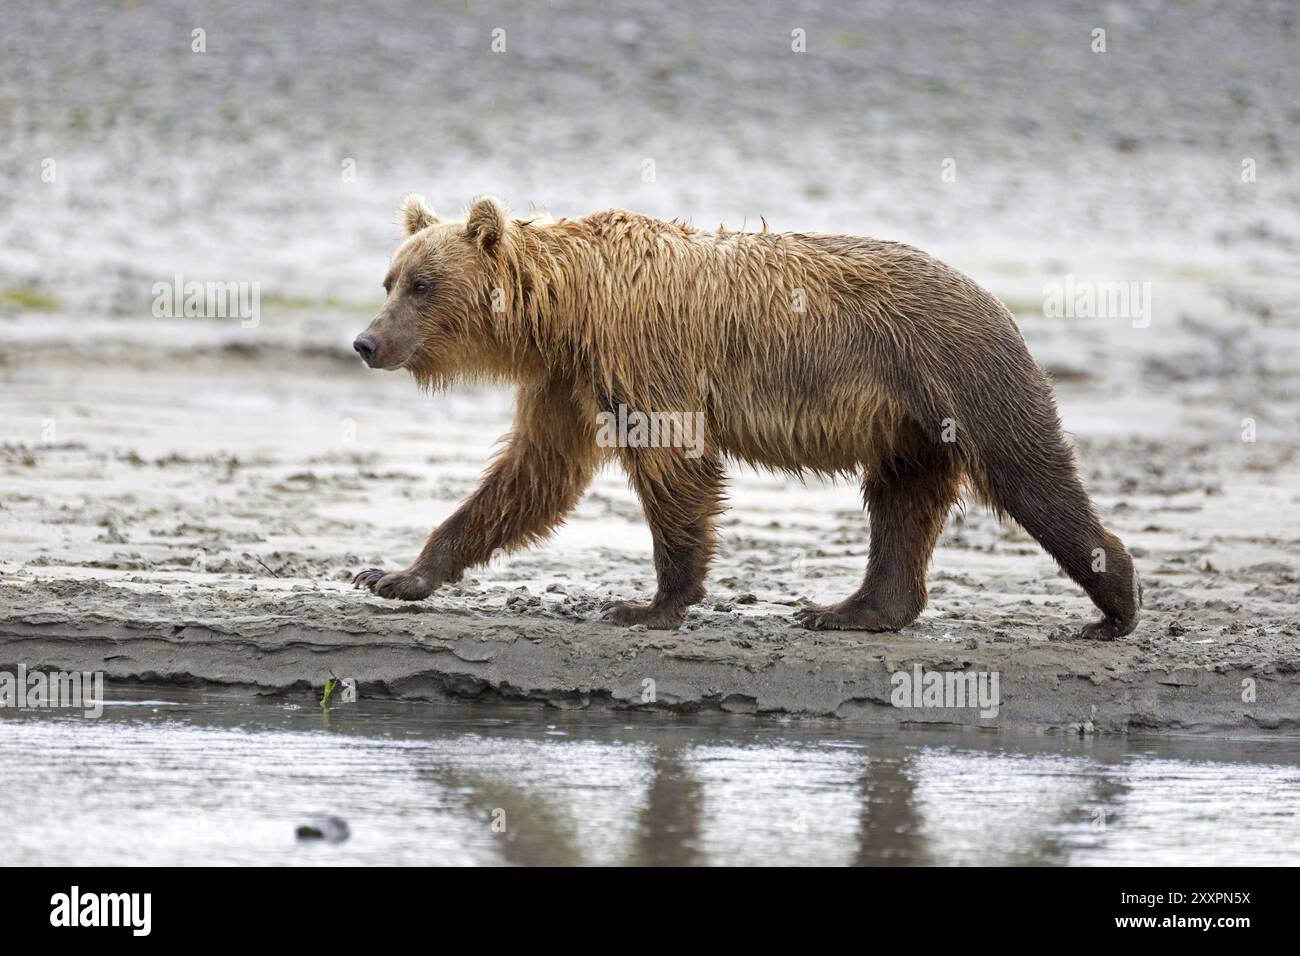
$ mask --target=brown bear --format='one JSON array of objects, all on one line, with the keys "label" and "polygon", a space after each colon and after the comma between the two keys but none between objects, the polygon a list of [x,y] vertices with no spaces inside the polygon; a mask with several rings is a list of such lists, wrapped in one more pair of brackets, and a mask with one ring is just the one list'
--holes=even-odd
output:
[{"label": "brown bear", "polygon": [[[433,533],[410,568],[392,573],[367,568],[353,580],[382,597],[417,601],[500,550],[524,547],[545,538],[577,503],[597,467],[613,456],[625,468],[652,531],[657,590],[650,602],[608,604],[604,618],[622,625],[676,626],[703,596],[728,458],[791,474],[859,475],[870,520],[869,557],[863,585],[840,603],[799,611],[797,621],[811,629],[896,630],[916,619],[927,602],[926,569],[946,515],[965,483],[993,509],[1018,521],[1089,595],[1104,616],[1082,629],[1085,637],[1111,639],[1132,632],[1139,614],[1140,590],[1130,554],[1100,521],[1079,479],[1047,378],[1030,355],[1009,310],[971,280],[914,247],[875,239],[806,233],[706,231],[617,209],[572,219],[510,219],[498,199],[478,198],[460,221],[443,221],[417,196],[407,196],[400,213],[408,236],[393,257],[384,284],[387,305],[353,345],[369,367],[408,370],[423,387],[440,387],[463,378],[511,382],[519,388],[514,429],[475,493]],[[704,442],[600,440],[609,421],[662,414],[703,417]]]}]

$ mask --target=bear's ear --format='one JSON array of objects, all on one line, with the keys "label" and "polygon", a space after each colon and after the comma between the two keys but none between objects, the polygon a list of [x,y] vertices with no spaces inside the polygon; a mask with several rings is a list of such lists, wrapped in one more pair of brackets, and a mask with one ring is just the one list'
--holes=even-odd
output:
[{"label": "bear's ear", "polygon": [[474,200],[468,212],[466,222],[466,234],[469,239],[477,243],[482,249],[490,249],[501,241],[506,229],[507,219],[507,212],[501,201],[491,196],[483,196]]},{"label": "bear's ear", "polygon": [[440,224],[443,220],[438,216],[427,206],[423,197],[412,193],[404,197],[399,208],[399,216],[407,236],[413,235],[428,226]]}]

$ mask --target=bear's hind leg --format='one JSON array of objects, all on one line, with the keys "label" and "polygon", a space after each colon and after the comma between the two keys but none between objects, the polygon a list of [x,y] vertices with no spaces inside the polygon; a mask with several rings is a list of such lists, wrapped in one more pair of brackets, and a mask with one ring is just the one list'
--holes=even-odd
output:
[{"label": "bear's hind leg", "polygon": [[678,626],[685,619],[688,607],[704,598],[704,578],[716,544],[714,520],[719,511],[724,477],[720,460],[709,453],[698,459],[687,459],[677,448],[647,448],[627,451],[622,457],[632,485],[640,498],[652,533],[657,592],[649,603],[618,601],[603,606],[605,620],[624,626],[641,624],[653,629],[668,629]]},{"label": "bear's hind leg", "polygon": [[1025,454],[1015,454],[997,446],[986,447],[981,456],[982,474],[976,479],[984,495],[993,505],[1017,521],[1051,555],[1070,578],[1080,585],[1104,615],[1082,628],[1080,638],[1110,640],[1132,633],[1137,624],[1141,603],[1141,589],[1132,560],[1122,541],[1103,526],[1080,480],[1071,451],[1055,422],[1044,423],[1037,460],[1031,463]]},{"label": "bear's hind leg", "polygon": [[864,479],[863,489],[870,520],[869,564],[863,583],[853,595],[834,605],[807,608],[795,614],[797,623],[814,630],[832,629],[894,631],[916,620],[927,602],[926,578],[929,561],[949,509],[958,499],[961,471],[958,460],[948,448],[920,440],[911,450],[871,470]]},{"label": "bear's hind leg", "polygon": [[1104,616],[1083,629],[1082,637],[1104,640],[1124,636],[1136,628],[1142,595],[1131,557],[1120,540],[1103,526],[1080,480],[1072,450],[1061,427],[1050,383],[1028,352],[1008,313],[995,303],[988,302],[987,314],[967,317],[972,329],[983,329],[982,337],[944,347],[934,341],[913,346],[911,354],[931,357],[925,365],[910,368],[899,361],[897,389],[903,405],[923,428],[958,453],[965,473],[984,500],[1000,513],[1016,520],[1090,596]]}]

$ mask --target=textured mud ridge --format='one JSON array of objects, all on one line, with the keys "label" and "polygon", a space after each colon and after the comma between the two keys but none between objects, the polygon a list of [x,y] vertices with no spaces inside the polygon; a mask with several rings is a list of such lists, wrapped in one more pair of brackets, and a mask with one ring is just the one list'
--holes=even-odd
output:
[{"label": "textured mud ridge", "polygon": [[[1160,652],[1144,641],[1098,644],[1003,632],[952,643],[923,623],[900,635],[817,635],[791,628],[785,616],[761,617],[742,630],[704,624],[691,631],[660,633],[621,629],[534,606],[514,613],[480,614],[430,606],[386,607],[337,587],[270,599],[240,593],[167,595],[93,583],[95,611],[79,612],[67,592],[86,585],[63,582],[0,588],[0,667],[105,671],[108,682],[209,683],[264,693],[308,694],[332,677],[354,677],[361,697],[529,701],[549,706],[727,712],[830,718],[875,725],[944,724],[1077,733],[1165,732],[1231,734],[1300,734],[1300,662],[1293,651],[1259,638],[1238,645],[1233,656],[1197,645],[1165,645]],[[927,670],[996,671],[1001,681],[997,716],[981,717],[978,708],[904,708],[891,705],[892,672]],[[1243,701],[1243,681],[1254,684],[1254,701]],[[644,702],[650,686],[656,700]]]}]

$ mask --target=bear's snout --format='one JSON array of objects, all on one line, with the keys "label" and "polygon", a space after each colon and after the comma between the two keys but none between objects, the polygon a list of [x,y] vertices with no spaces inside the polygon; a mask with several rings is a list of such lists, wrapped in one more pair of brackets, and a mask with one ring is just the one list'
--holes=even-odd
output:
[{"label": "bear's snout", "polygon": [[372,335],[362,334],[355,339],[354,344],[354,348],[368,367],[375,367],[375,359],[379,349],[379,344]]}]

